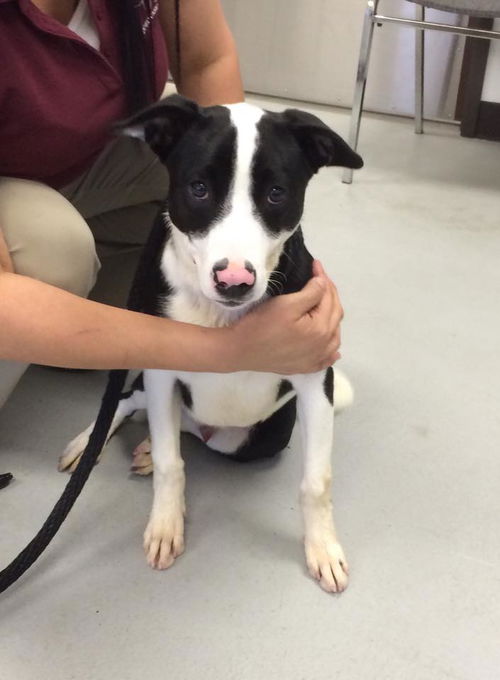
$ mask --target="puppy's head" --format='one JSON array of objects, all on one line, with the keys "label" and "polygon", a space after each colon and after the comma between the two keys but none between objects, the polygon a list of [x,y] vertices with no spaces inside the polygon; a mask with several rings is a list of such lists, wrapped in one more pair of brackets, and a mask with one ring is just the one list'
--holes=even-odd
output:
[{"label": "puppy's head", "polygon": [[120,126],[124,133],[142,137],[167,167],[170,177],[168,213],[176,238],[195,269],[199,287],[206,297],[226,307],[238,307],[258,301],[266,292],[270,276],[278,261],[285,242],[298,226],[302,215],[305,189],[310,178],[320,167],[336,165],[352,168],[362,168],[362,159],[334,132],[312,114],[292,109],[279,113],[271,113],[246,103],[203,108],[175,94],[137,114]]}]

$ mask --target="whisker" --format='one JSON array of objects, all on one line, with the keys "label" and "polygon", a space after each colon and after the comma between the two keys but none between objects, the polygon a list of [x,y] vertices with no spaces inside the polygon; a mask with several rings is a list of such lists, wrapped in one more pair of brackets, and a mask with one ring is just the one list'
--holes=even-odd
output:
[{"label": "whisker", "polygon": [[276,284],[276,282],[270,279],[268,281],[268,287],[273,291],[277,291]]},{"label": "whisker", "polygon": [[274,271],[270,272],[270,276],[274,275],[281,276],[283,279],[283,281],[286,281],[287,277],[286,274],[278,270],[272,270]]},{"label": "whisker", "polygon": [[283,251],[282,254],[284,254],[288,259],[292,265],[296,266],[296,264],[294,260],[291,257],[286,251]]},{"label": "whisker", "polygon": [[283,290],[283,283],[274,279],[273,280],[272,273],[271,274],[268,281],[268,282],[271,286],[278,294],[282,292]]}]

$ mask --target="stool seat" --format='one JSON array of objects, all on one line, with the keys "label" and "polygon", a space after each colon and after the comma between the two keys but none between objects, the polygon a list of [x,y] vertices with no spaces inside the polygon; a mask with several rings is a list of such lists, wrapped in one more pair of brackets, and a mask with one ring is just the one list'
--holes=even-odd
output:
[{"label": "stool seat", "polygon": [[500,17],[500,0],[409,0],[409,2],[427,7],[469,16],[490,17]]}]

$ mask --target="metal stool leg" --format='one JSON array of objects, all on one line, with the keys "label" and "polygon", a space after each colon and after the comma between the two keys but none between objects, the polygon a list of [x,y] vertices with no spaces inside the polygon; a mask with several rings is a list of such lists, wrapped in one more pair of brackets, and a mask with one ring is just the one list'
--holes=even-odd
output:
[{"label": "metal stool leg", "polygon": [[[417,29],[415,33],[415,134],[423,134],[424,81],[424,57],[425,31],[422,29]],[[425,21],[425,10],[424,6],[416,5],[416,19],[420,21]]]},{"label": "metal stool leg", "polygon": [[[373,16],[376,12],[379,0],[369,0],[365,14],[361,42],[357,74],[353,101],[349,137],[349,144],[355,150],[357,149],[362,110],[367,77],[369,60],[374,27]],[[352,183],[352,179],[353,173],[352,169],[346,168],[343,173],[342,181],[348,184]]]}]

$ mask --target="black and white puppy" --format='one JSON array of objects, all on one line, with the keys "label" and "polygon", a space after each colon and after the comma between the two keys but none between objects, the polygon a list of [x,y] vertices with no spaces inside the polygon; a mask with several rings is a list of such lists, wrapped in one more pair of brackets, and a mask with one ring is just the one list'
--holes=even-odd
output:
[{"label": "black and white puppy", "polygon": [[[362,159],[335,133],[313,115],[294,109],[275,114],[245,103],[203,108],[175,94],[134,116],[123,125],[125,134],[143,137],[166,166],[170,176],[168,201],[158,240],[158,255],[147,293],[149,300],[144,311],[207,327],[226,326],[267,297],[300,290],[311,277],[312,258],[304,244],[300,226],[306,187],[312,175],[322,166],[362,167]],[[120,402],[109,435],[136,409],[147,408],[151,440],[140,446],[139,455],[151,451],[154,474],[154,502],[143,540],[148,563],[159,570],[169,567],[184,550],[185,478],[180,448],[180,431],[189,431],[205,441],[210,448],[240,460],[273,455],[287,446],[295,420],[297,404],[301,426],[304,463],[301,498],[304,521],[306,558],[309,570],[326,591],[339,592],[347,586],[347,563],[333,524],[331,496],[331,460],[334,421],[333,414],[334,375],[332,368],[315,374],[281,377],[274,374],[248,372],[223,375],[147,369]],[[86,445],[92,426],[69,444],[60,462],[60,470],[73,467]],[[335,398],[345,402],[350,399],[350,383],[335,376]]]}]

